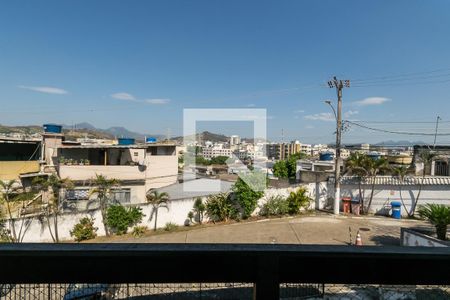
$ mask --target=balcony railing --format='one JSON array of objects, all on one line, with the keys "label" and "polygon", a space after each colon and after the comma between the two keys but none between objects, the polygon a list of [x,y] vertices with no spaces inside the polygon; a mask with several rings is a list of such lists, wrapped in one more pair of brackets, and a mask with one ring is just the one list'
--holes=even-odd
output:
[{"label": "balcony railing", "polygon": [[320,245],[259,245],[237,244],[1,244],[0,249],[0,295],[1,299],[25,298],[30,299],[73,299],[82,292],[90,291],[110,298],[159,299],[268,299],[293,298],[316,299],[324,296],[335,299],[359,295],[357,299],[366,299],[365,294],[382,299],[413,299],[404,297],[410,293],[426,295],[426,299],[450,299],[450,251],[446,248],[382,247],[328,246]]}]

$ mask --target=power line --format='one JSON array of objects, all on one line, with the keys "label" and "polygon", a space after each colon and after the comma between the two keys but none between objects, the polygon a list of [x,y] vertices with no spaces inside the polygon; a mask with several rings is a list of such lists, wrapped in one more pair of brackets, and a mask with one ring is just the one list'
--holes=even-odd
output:
[{"label": "power line", "polygon": [[[424,136],[435,136],[435,133],[423,133],[413,132],[399,131],[395,131],[383,129],[375,128],[356,123],[357,122],[354,122],[346,120],[345,122],[348,124],[354,125],[362,128],[374,131],[382,132],[387,133],[405,135]],[[437,136],[450,136],[450,133],[438,133]]]}]

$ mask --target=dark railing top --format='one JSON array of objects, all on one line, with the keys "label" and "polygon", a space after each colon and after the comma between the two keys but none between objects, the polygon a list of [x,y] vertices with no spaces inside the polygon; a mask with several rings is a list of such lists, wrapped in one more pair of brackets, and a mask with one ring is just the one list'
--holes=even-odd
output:
[{"label": "dark railing top", "polygon": [[0,272],[0,282],[10,283],[71,282],[195,282],[255,282],[266,276],[280,282],[357,283],[402,284],[450,284],[448,272],[441,274],[450,268],[450,248],[350,246],[314,245],[247,244],[83,244],[0,244],[0,261],[3,272]]}]

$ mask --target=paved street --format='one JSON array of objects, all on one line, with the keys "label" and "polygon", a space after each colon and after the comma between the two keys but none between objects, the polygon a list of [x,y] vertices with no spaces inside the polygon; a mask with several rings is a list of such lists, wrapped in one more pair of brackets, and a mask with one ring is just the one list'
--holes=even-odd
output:
[{"label": "paved street", "polygon": [[110,242],[102,239],[97,241],[106,242],[153,243],[272,243],[295,244],[333,244],[342,245],[349,244],[350,239],[349,228],[351,229],[352,242],[355,242],[356,232],[360,229],[363,245],[399,245],[400,239],[400,227],[430,226],[422,221],[410,220],[399,220],[383,217],[351,217],[341,216],[337,217],[325,214],[318,214],[291,218],[271,219],[222,225],[217,225],[200,228],[193,228],[189,230],[170,233],[149,235],[139,238],[134,238],[129,236],[115,237]]}]

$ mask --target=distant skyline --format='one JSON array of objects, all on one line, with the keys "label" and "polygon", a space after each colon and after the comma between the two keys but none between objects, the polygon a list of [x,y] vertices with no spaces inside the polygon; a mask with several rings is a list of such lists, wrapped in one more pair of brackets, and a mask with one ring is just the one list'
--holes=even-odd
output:
[{"label": "distant skyline", "polygon": [[[361,122],[366,126],[385,130],[415,133],[426,132],[429,136],[397,135],[373,131],[354,126],[349,127],[343,137],[344,143],[401,140],[432,142],[437,114],[442,118],[438,133],[450,133],[450,17],[450,1],[380,1],[372,2],[350,1],[209,1],[137,1],[127,2],[115,0],[93,1],[19,1],[3,2],[0,7],[0,125],[40,125],[44,123],[70,124],[88,122],[99,128],[122,126],[132,131],[166,135],[169,127],[172,136],[182,135],[182,108],[267,108],[268,139],[280,142],[283,129],[285,141],[296,140],[307,143],[329,143],[334,141],[334,115],[325,100],[337,101],[335,91],[327,87],[326,82],[334,76],[351,80],[351,87],[343,91],[343,118]],[[217,133],[247,135],[250,127],[239,124],[202,124],[199,128]],[[438,136],[438,143],[450,143],[450,136]]]}]

